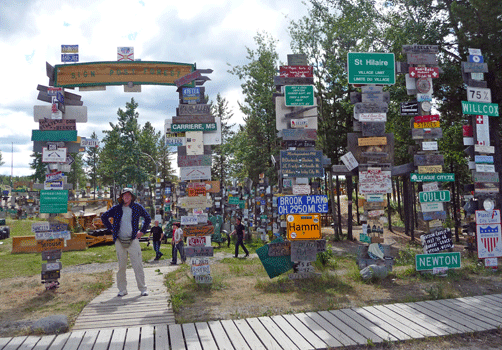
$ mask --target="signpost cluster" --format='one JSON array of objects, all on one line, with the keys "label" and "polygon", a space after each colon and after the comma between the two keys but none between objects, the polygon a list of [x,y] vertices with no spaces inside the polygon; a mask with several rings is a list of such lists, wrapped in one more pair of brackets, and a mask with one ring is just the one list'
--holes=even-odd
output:
[{"label": "signpost cluster", "polygon": [[472,192],[465,197],[469,202],[467,207],[479,209],[467,211],[470,221],[474,219],[476,231],[469,232],[471,236],[476,236],[478,259],[484,259],[486,267],[497,267],[497,258],[502,256],[502,243],[500,213],[500,209],[495,209],[499,192],[499,174],[496,170],[494,156],[499,151],[497,147],[492,146],[492,138],[498,143],[498,135],[492,137],[490,127],[490,118],[499,117],[499,106],[491,101],[491,90],[487,87],[487,83],[484,79],[484,74],[488,72],[488,67],[484,60],[480,49],[469,48],[468,61],[461,64],[463,79],[467,86],[467,101],[462,101],[462,111],[466,118],[467,123],[463,127],[464,145],[468,146],[466,152],[469,158],[469,168],[472,172],[474,185],[467,188]]},{"label": "signpost cluster", "polygon": [[395,65],[394,54],[384,53],[348,53],[348,82],[361,90],[350,93],[350,100],[354,107],[353,133],[348,133],[348,153],[341,158],[348,171],[358,171],[359,179],[358,193],[363,195],[364,216],[362,218],[362,231],[359,237],[360,241],[368,243],[383,243],[383,226],[388,220],[385,215],[385,208],[387,204],[386,195],[392,192],[391,176],[393,163],[394,145],[394,139],[393,134],[385,134],[385,125],[387,121],[388,104],[390,100],[389,92],[383,92],[384,86],[395,84]]},{"label": "signpost cluster", "polygon": [[203,79],[201,73],[212,73],[211,69],[205,70],[196,70],[175,80],[179,95],[179,105],[175,116],[165,121],[165,136],[166,144],[177,148],[177,161],[180,168],[181,191],[177,199],[177,205],[180,211],[182,226],[187,245],[184,249],[185,256],[191,259],[191,271],[197,283],[212,283],[212,277],[210,273],[209,257],[213,256],[213,247],[211,247],[211,237],[215,232],[215,226],[221,227],[221,223],[209,225],[207,209],[212,206],[211,193],[216,193],[220,191],[220,184],[215,184],[211,179],[211,171],[212,159],[210,146],[221,144],[221,122],[220,118],[212,116],[203,85],[207,79]]}]

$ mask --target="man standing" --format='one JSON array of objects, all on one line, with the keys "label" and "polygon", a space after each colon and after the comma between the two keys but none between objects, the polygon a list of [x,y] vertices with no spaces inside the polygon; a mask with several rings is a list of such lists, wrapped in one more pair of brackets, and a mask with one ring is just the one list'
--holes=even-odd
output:
[{"label": "man standing", "polygon": [[162,231],[162,227],[159,226],[159,221],[155,219],[154,225],[151,229],[149,238],[153,236],[153,248],[156,253],[156,258],[153,260],[159,260],[162,255],[164,254],[160,252],[161,241],[164,236],[163,229]]},{"label": "man standing", "polygon": [[173,247],[173,255],[171,263],[171,265],[176,265],[177,263],[177,253],[179,250],[180,254],[180,257],[182,261],[182,263],[185,263],[184,247],[183,236],[183,230],[179,227],[181,226],[179,222],[175,222],[172,226],[176,228],[174,232],[172,241]]},{"label": "man standing", "polygon": [[235,247],[235,258],[239,257],[238,256],[239,250],[239,246],[243,246],[242,247],[245,253],[245,257],[249,257],[249,253],[248,251],[244,245],[243,241],[244,233],[244,229],[245,229],[244,225],[242,225],[240,217],[236,218],[236,223],[234,231],[230,234],[232,235],[236,234],[237,235],[237,239]]},{"label": "man standing", "polygon": [[[149,227],[151,219],[144,207],[135,202],[136,197],[131,188],[124,188],[121,193],[118,199],[119,204],[114,206],[100,216],[103,223],[113,234],[119,266],[116,278],[119,291],[117,296],[121,297],[127,295],[127,284],[126,277],[127,257],[129,254],[130,259],[135,275],[138,288],[143,296],[148,296],[148,291],[143,270],[142,255],[139,240]],[[139,218],[144,217],[144,222],[140,231],[139,229]],[[113,218],[113,224],[110,223],[109,218]]]}]

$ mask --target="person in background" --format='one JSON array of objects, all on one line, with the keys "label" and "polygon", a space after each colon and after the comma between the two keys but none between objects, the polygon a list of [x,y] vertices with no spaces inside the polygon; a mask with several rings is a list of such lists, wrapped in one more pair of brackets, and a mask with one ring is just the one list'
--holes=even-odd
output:
[{"label": "person in background", "polygon": [[149,238],[152,237],[153,247],[154,251],[156,252],[156,256],[154,260],[159,260],[163,255],[160,250],[161,242],[161,241],[164,236],[163,229],[159,225],[159,221],[155,219],[154,224],[154,225],[151,229],[150,233]]},{"label": "person in background", "polygon": [[[103,223],[112,233],[115,244],[119,268],[116,277],[119,291],[117,296],[121,297],[128,294],[126,277],[127,257],[129,256],[133,270],[134,270],[137,284],[142,296],[148,296],[148,291],[144,274],[141,249],[139,240],[146,232],[150,224],[151,220],[150,216],[142,205],[135,202],[136,197],[131,188],[124,188],[119,196],[118,203],[100,216]],[[139,226],[139,218],[144,217],[144,222],[140,231]],[[113,224],[108,220],[113,217]]]},{"label": "person in background", "polygon": [[236,223],[234,231],[230,234],[232,235],[236,234],[237,235],[237,239],[235,247],[235,258],[239,257],[238,256],[239,250],[239,246],[243,246],[242,247],[245,253],[245,257],[249,257],[249,253],[245,246],[243,242],[244,232],[245,227],[241,224],[241,220],[238,216],[238,218],[236,218]]},{"label": "person in background", "polygon": [[173,237],[172,243],[174,248],[173,249],[173,257],[171,263],[171,265],[176,265],[177,263],[177,253],[179,250],[181,261],[182,259],[182,263],[185,263],[184,247],[183,236],[183,231],[180,226],[181,226],[179,222],[175,222],[172,226],[176,228],[174,232]]}]

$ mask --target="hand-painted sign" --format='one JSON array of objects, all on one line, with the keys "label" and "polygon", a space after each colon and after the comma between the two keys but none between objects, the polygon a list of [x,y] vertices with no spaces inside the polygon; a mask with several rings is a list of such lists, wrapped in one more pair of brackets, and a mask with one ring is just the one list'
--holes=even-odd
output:
[{"label": "hand-painted sign", "polygon": [[395,61],[393,53],[347,53],[348,69],[348,84],[377,84],[390,85],[395,84]]},{"label": "hand-painted sign", "polygon": [[407,63],[409,64],[424,65],[436,65],[438,64],[436,55],[434,54],[418,53],[408,53],[407,56]]},{"label": "hand-painted sign", "polygon": [[300,66],[280,66],[279,69],[279,76],[284,77],[296,78],[301,77],[313,77],[313,67],[311,66],[306,65],[302,65]]},{"label": "hand-painted sign", "polygon": [[281,151],[280,156],[281,173],[283,177],[323,177],[323,172],[322,151],[311,151],[289,150]]},{"label": "hand-painted sign", "polygon": [[358,114],[358,120],[361,122],[383,122],[387,121],[387,117],[386,113],[362,113]]},{"label": "hand-painted sign", "polygon": [[365,171],[359,171],[359,194],[380,194],[391,193],[392,191],[391,171],[383,171],[378,168],[369,168]]},{"label": "hand-painted sign", "polygon": [[284,87],[285,103],[286,106],[315,106],[314,97],[314,85],[287,85]]},{"label": "hand-painted sign", "polygon": [[55,65],[55,79],[54,86],[59,87],[75,87],[105,85],[127,85],[130,81],[136,85],[143,84],[170,85],[175,85],[175,80],[180,77],[183,77],[193,71],[195,64],[189,64],[165,62],[151,62],[145,61],[123,62],[112,61],[108,62],[102,62],[84,63],[68,65]]},{"label": "hand-painted sign", "polygon": [[418,114],[418,109],[419,111],[418,105],[418,101],[413,101],[409,102],[404,102],[400,104],[400,109],[401,115],[408,115],[413,116]]},{"label": "hand-painted sign", "polygon": [[315,240],[307,240],[303,241],[291,241],[291,261],[298,262],[310,262],[316,260],[317,250],[317,244]]},{"label": "hand-painted sign", "polygon": [[195,80],[201,77],[201,72],[197,70],[182,76],[182,77],[175,80],[174,81],[174,82],[177,87],[182,87],[180,86],[185,85],[191,83]]},{"label": "hand-painted sign", "polygon": [[435,202],[449,202],[450,200],[450,191],[435,191],[431,192],[419,192],[419,199],[420,203]]},{"label": "hand-painted sign", "polygon": [[209,236],[213,234],[214,232],[214,226],[212,225],[205,225],[203,226],[187,226],[183,228],[183,234],[185,237],[192,236]]},{"label": "hand-painted sign", "polygon": [[178,199],[178,204],[181,208],[188,209],[197,209],[202,208],[202,209],[212,206],[211,201],[206,198],[208,197],[202,196],[199,196],[195,197],[182,197]]},{"label": "hand-painted sign", "polygon": [[369,146],[382,145],[386,145],[387,143],[387,137],[367,137],[363,138],[358,138],[358,146]]},{"label": "hand-painted sign", "polygon": [[48,130],[76,130],[76,124],[75,120],[67,119],[49,119],[46,118],[39,120],[39,130],[45,131]]},{"label": "hand-painted sign", "polygon": [[451,253],[423,254],[416,254],[416,270],[419,271],[433,270],[433,268],[438,267],[447,267],[448,269],[461,268],[461,259],[460,252],[453,252]]},{"label": "hand-painted sign", "polygon": [[362,103],[363,102],[354,104],[354,112],[355,114],[368,113],[387,113],[388,111],[388,103],[382,102]]},{"label": "hand-painted sign", "polygon": [[428,154],[424,155],[420,154],[416,154],[415,156],[414,154],[414,165],[416,166],[437,165],[444,165],[444,156],[440,154]]},{"label": "hand-painted sign", "polygon": [[423,234],[420,238],[422,243],[423,249],[425,254],[437,253],[444,250],[452,248],[453,246],[451,230],[450,228],[446,228],[427,234]]},{"label": "hand-painted sign", "polygon": [[287,224],[287,236],[289,240],[307,240],[318,239],[322,238],[321,230],[320,215],[318,214],[288,214],[286,218]]},{"label": "hand-painted sign", "polygon": [[501,228],[501,224],[488,224],[484,225],[476,225],[477,244],[478,252],[478,258],[483,258],[502,257],[502,243]]},{"label": "hand-painted sign", "polygon": [[347,153],[341,157],[342,162],[343,162],[349,171],[353,170],[354,169],[359,165],[356,159],[353,155],[352,152],[349,152]]},{"label": "hand-painted sign", "polygon": [[316,143],[315,141],[311,140],[283,140],[285,141],[281,141],[281,146],[282,148],[299,147],[304,147],[306,148],[311,147],[315,147]]},{"label": "hand-painted sign", "polygon": [[466,101],[462,101],[462,110],[463,114],[474,115],[485,115],[497,117],[499,116],[499,108],[498,104],[494,103],[486,103]]},{"label": "hand-painted sign", "polygon": [[322,213],[328,213],[328,199],[326,195],[310,195],[308,196],[282,196],[278,197],[277,201],[278,205],[278,211],[279,215],[290,214],[299,214]]},{"label": "hand-painted sign", "polygon": [[291,242],[287,241],[285,242],[272,243],[268,244],[268,256],[287,256],[291,255]]},{"label": "hand-painted sign", "polygon": [[432,182],[436,181],[443,182],[453,182],[455,179],[455,174],[453,173],[425,173],[419,174],[415,173],[411,173],[410,176],[410,181],[413,182]]},{"label": "hand-painted sign", "polygon": [[310,185],[306,184],[308,185],[299,184],[301,185],[292,185],[293,195],[308,195],[311,193],[311,189]]},{"label": "hand-painted sign", "polygon": [[438,145],[437,141],[426,141],[422,142],[422,150],[425,151],[437,151],[438,149]]}]

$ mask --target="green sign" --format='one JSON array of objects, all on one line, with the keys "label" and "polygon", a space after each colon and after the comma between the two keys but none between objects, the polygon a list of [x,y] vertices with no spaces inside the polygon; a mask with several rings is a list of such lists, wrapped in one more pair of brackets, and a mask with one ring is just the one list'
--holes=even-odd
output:
[{"label": "green sign", "polygon": [[246,200],[240,200],[239,203],[239,208],[241,209],[245,209],[245,204]]},{"label": "green sign", "polygon": [[268,215],[260,215],[260,219],[263,220],[267,220],[268,219]]},{"label": "green sign", "polygon": [[31,141],[52,141],[56,142],[61,141],[77,141],[77,130],[54,131],[50,131],[32,130],[32,136]]},{"label": "green sign", "polygon": [[314,97],[314,85],[287,85],[284,87],[285,101],[285,106],[315,106]]},{"label": "green sign", "polygon": [[367,243],[371,243],[371,238],[366,234],[360,233],[359,240],[361,242]]},{"label": "green sign", "polygon": [[[269,245],[265,245],[255,250],[257,254],[265,269],[268,275],[271,279],[280,275],[292,269],[293,267],[293,263],[290,255],[284,256],[268,256]],[[284,242],[284,238],[280,237],[269,243],[277,243]]]},{"label": "green sign", "polygon": [[447,267],[448,269],[457,268],[461,268],[461,257],[460,252],[452,252],[448,253],[424,254],[416,254],[416,270],[418,271],[433,270],[433,268],[442,267]]},{"label": "green sign", "polygon": [[410,181],[413,182],[451,182],[455,181],[455,174],[453,173],[424,173],[426,174],[411,173],[410,176]]},{"label": "green sign", "polygon": [[420,192],[419,195],[419,199],[420,203],[437,202],[449,202],[450,200],[450,191],[445,190],[447,191],[440,191]]},{"label": "green sign", "polygon": [[348,80],[349,84],[378,84],[391,85],[395,84],[395,59],[393,53],[348,53]]},{"label": "green sign", "polygon": [[239,197],[229,197],[228,200],[228,204],[233,204],[237,205],[241,202],[240,201]]},{"label": "green sign", "polygon": [[68,210],[68,190],[40,190],[40,213],[66,213]]},{"label": "green sign", "polygon": [[179,124],[171,124],[171,132],[178,132],[197,131],[216,131],[217,127],[216,123],[183,123]]},{"label": "green sign", "polygon": [[497,117],[499,116],[499,105],[495,103],[469,102],[471,101],[462,101],[462,110],[463,114],[480,115],[485,115]]}]

